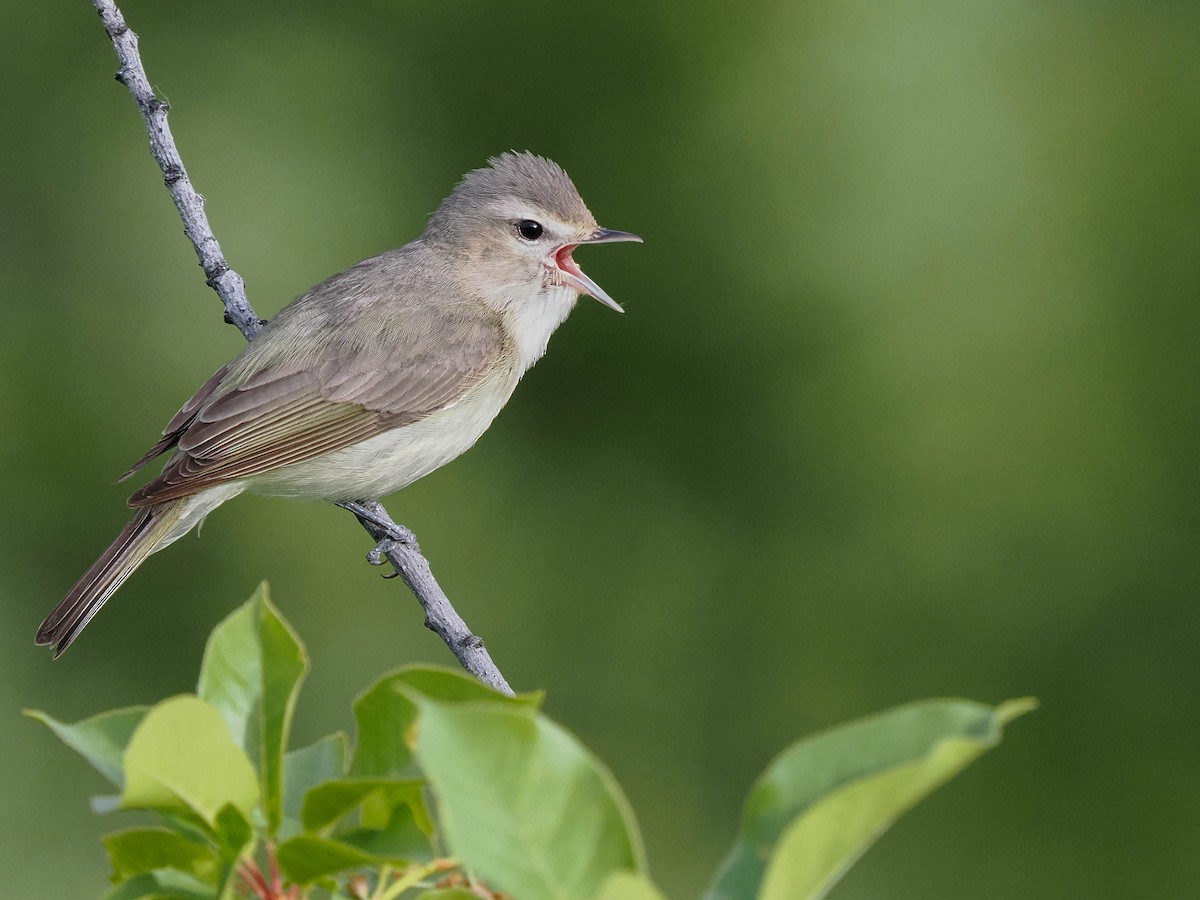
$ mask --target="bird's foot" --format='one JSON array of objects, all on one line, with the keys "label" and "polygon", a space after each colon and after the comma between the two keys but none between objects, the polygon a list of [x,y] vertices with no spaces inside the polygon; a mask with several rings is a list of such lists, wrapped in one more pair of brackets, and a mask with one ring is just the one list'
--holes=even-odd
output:
[{"label": "bird's foot", "polygon": [[[369,527],[378,542],[366,555],[367,561],[374,566],[381,566],[388,562],[387,555],[399,545],[418,550],[416,538],[411,530],[394,522],[378,501],[342,501],[337,504],[350,511]],[[398,571],[383,577],[391,578],[397,576]]]},{"label": "bird's foot", "polygon": [[402,526],[397,526],[398,529],[408,533],[408,539],[388,536],[379,541],[367,554],[367,561],[374,566],[380,566],[388,562],[387,555],[398,546],[412,547],[416,546],[415,540],[410,531]]}]

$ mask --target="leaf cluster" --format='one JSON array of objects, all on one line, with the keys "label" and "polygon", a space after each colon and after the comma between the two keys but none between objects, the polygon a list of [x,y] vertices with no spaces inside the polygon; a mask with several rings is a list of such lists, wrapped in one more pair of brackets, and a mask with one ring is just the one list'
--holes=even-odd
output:
[{"label": "leaf cluster", "polygon": [[[320,896],[358,900],[493,898],[601,900],[662,900],[649,878],[637,824],[627,801],[609,771],[569,733],[540,712],[541,694],[503,696],[459,672],[433,667],[407,667],[381,677],[354,701],[355,741],[339,732],[292,751],[287,742],[298,693],[309,665],[305,647],[269,600],[266,585],[215,629],[208,642],[196,692],[65,724],[41,712],[31,713],[99,770],[119,792],[93,801],[96,811],[141,810],[155,814],[157,824],[123,829],[103,838],[114,874],[104,900],[227,900],[247,891],[261,900],[292,900]],[[1020,700],[994,708],[962,700],[935,700],[903,707],[796,743],[773,761],[750,792],[737,840],[706,894],[706,900],[776,899],[821,896],[896,818],[998,741],[1002,725],[1032,705]]]}]

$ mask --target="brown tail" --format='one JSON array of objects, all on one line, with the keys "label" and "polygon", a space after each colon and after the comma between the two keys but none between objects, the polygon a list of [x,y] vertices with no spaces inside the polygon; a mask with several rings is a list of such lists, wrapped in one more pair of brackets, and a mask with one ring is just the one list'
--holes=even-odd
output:
[{"label": "brown tail", "polygon": [[79,580],[67,595],[39,627],[36,638],[38,645],[54,645],[56,658],[61,655],[104,604],[120,586],[160,545],[161,540],[179,517],[173,503],[138,510],[110,546]]}]

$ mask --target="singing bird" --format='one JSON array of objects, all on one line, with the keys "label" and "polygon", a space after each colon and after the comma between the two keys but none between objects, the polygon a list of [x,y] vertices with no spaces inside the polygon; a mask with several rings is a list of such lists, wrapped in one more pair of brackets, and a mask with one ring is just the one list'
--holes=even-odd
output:
[{"label": "singing bird", "polygon": [[211,376],[166,425],[161,438],[121,479],[128,478],[161,454],[171,454],[160,474],[128,498],[136,513],[118,536],[39,627],[36,640],[61,654],[125,580],[149,557],[196,527],[214,508],[244,491],[274,496],[339,501],[372,499],[403,488],[462,454],[476,442],[511,396],[521,376],[544,354],[550,336],[585,293],[619,312],[623,309],[579,268],[572,255],[579,245],[642,240],[630,233],[600,228],[567,174],[554,162],[532,154],[510,152],[467,174],[431,216],[423,233],[409,244],[364,261],[320,283],[285,307],[238,356]]}]

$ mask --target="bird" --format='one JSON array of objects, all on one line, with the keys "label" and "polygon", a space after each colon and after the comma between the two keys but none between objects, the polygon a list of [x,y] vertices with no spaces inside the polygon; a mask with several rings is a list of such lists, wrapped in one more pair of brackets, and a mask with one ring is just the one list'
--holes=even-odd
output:
[{"label": "bird", "polygon": [[128,498],[133,518],[39,627],[35,641],[61,655],[126,579],[149,557],[197,527],[213,509],[243,492],[305,500],[360,501],[396,492],[456,458],[476,442],[510,398],[520,379],[544,354],[550,337],[585,293],[620,313],[624,309],[580,269],[572,254],[581,245],[643,240],[633,233],[601,228],[566,172],[549,158],[512,150],[467,173],[431,215],[421,235],[408,244],[363,261],[319,283],[284,307],[235,358],[216,371],[167,423],[160,438],[121,478],[122,482],[159,457],[169,454],[160,473]]}]

